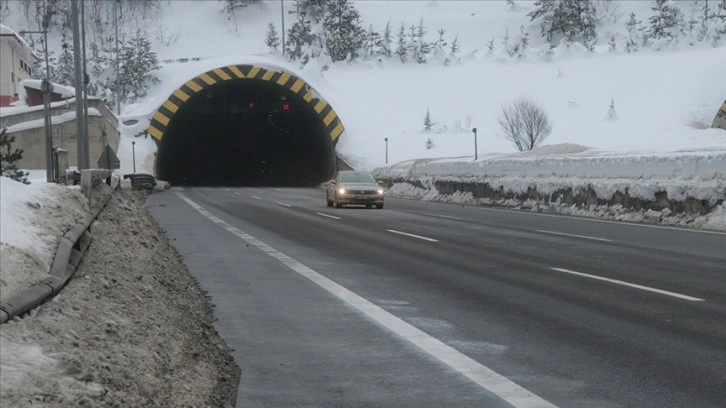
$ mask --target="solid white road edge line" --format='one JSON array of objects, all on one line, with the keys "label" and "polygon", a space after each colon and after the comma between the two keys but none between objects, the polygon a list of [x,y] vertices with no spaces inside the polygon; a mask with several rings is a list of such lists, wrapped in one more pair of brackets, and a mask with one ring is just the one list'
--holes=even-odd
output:
[{"label": "solid white road edge line", "polygon": [[572,234],[558,232],[543,230],[534,230],[541,233],[556,235],[571,237],[586,239],[607,242],[613,242],[613,240],[607,239],[588,236]]},{"label": "solid white road edge line", "polygon": [[630,287],[652,292],[670,296],[691,301],[705,301],[705,299],[698,298],[673,292],[663,290],[618,280],[583,273],[561,268],[555,268],[553,267],[549,269],[561,272],[575,275],[608,282]]},{"label": "solid white road edge line", "polygon": [[339,220],[342,218],[335,216],[326,214],[318,212],[316,214],[321,216],[330,218]]},{"label": "solid white road edge line", "polygon": [[436,239],[421,236],[400,231],[388,229],[387,231],[393,233],[407,236],[432,242],[438,242],[438,240]]},{"label": "solid white road edge line", "polygon": [[409,324],[360,296],[251,236],[223,221],[177,191],[179,197],[207,218],[241,239],[263,251],[349,305],[357,309],[363,314],[437,359],[513,406],[519,408],[556,408],[556,406],[444,343]]}]

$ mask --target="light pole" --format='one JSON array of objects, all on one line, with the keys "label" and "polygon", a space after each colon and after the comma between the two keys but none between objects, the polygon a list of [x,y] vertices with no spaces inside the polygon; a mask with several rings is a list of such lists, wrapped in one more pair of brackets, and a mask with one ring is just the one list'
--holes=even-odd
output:
[{"label": "light pole", "polygon": [[80,40],[78,0],[71,0],[71,13],[73,29],[74,65],[75,71],[76,121],[77,149],[77,169],[82,170],[89,169],[89,149],[88,140],[85,134],[85,122],[83,114],[83,85],[81,67],[81,49]]},{"label": "light pole", "polygon": [[118,25],[118,8],[120,0],[116,0],[114,4],[114,13],[115,35],[116,63],[116,82],[115,80],[116,88],[117,110],[117,116],[120,115],[120,75],[119,52]]},{"label": "light pole", "polygon": [[284,13],[284,5],[283,0],[281,0],[281,22],[282,42],[282,56],[284,56],[285,52],[285,34]]},{"label": "light pole", "polygon": [[47,32],[50,18],[46,9],[42,23],[43,31],[21,31],[20,34],[31,33],[39,33],[44,35],[44,47],[46,74],[41,84],[41,91],[43,95],[44,115],[46,168],[47,182],[51,183],[55,181],[55,175],[53,163],[53,154],[52,131],[50,104],[50,96],[53,89],[53,85],[50,81],[50,73]]},{"label": "light pole", "polygon": [[478,158],[478,154],[477,139],[477,129],[473,127],[472,131],[474,134],[475,155],[475,160],[479,159]]},{"label": "light pole", "polygon": [[385,164],[388,164],[388,138],[384,138],[385,144]]},{"label": "light pole", "polygon": [[[80,0],[81,15],[81,38],[82,62],[83,90],[83,110],[84,138],[88,144],[89,143],[88,120],[88,96],[87,92],[89,80],[89,77],[87,73],[86,54],[85,27],[85,13],[84,0]],[[88,162],[90,167],[90,151],[89,153]]]}]

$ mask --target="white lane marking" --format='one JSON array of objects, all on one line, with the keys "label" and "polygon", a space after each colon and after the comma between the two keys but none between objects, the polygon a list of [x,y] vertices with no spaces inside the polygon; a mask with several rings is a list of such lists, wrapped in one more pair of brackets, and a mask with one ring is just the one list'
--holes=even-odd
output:
[{"label": "white lane marking", "polygon": [[321,216],[330,218],[339,220],[342,218],[335,216],[326,214],[318,212],[316,214]]},{"label": "white lane marking", "polygon": [[421,214],[430,216],[448,219],[455,220],[463,220],[463,218],[450,216],[436,214],[430,213],[421,213]]},{"label": "white lane marking", "polygon": [[402,320],[362,297],[316,272],[295,260],[223,221],[177,191],[179,197],[203,215],[241,239],[258,248],[352,307],[397,335],[413,344],[422,350],[515,407],[522,408],[556,408],[556,406],[464,354]]},{"label": "white lane marking", "polygon": [[284,203],[280,202],[276,202],[276,204],[286,207],[291,207],[291,205],[289,204]]},{"label": "white lane marking", "polygon": [[575,275],[608,282],[630,287],[652,292],[670,296],[691,301],[706,301],[703,299],[694,297],[673,292],[663,290],[641,285],[594,275],[573,271],[566,269],[553,267],[552,270]]},{"label": "white lane marking", "polygon": [[235,192],[236,195],[241,195],[241,193],[239,192]]},{"label": "white lane marking", "polygon": [[433,242],[438,242],[438,240],[436,239],[421,236],[400,231],[388,229],[387,231],[388,231],[392,233],[403,235],[411,237],[428,241]]},{"label": "white lane marking", "polygon": [[261,200],[261,197],[254,195],[250,196],[254,199]]},{"label": "white lane marking", "polygon": [[571,237],[586,239],[607,242],[613,242],[613,240],[607,239],[588,236],[572,234],[543,230],[534,230],[541,233],[556,235]]},{"label": "white lane marking", "polygon": [[475,207],[471,206],[470,208],[486,211],[505,212],[545,217],[560,218],[564,218],[590,222],[614,224],[636,227],[671,230],[683,232],[687,232],[707,234],[718,235],[726,235],[726,232],[682,228],[666,226],[645,224],[640,224],[632,222],[598,219],[558,214],[548,214],[515,210],[480,207]]}]

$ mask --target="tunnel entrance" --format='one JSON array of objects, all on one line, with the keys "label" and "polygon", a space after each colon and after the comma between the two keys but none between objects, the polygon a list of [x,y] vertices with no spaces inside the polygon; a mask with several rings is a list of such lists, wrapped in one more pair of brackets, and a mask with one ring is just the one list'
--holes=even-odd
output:
[{"label": "tunnel entrance", "polygon": [[156,138],[158,146],[156,169],[158,178],[168,181],[174,185],[237,186],[305,186],[316,185],[332,178],[336,168],[335,141],[343,128],[329,104],[314,96],[303,81],[285,73],[266,71],[250,67],[246,75],[242,69],[228,71],[240,73],[238,79],[229,74],[223,81],[219,75],[203,77],[215,71],[202,74],[175,92],[154,117],[149,133]]}]

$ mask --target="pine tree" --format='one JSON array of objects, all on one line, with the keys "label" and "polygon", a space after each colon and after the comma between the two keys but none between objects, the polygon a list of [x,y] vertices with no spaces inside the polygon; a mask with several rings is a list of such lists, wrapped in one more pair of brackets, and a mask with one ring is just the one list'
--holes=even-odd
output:
[{"label": "pine tree", "polygon": [[364,39],[364,48],[366,56],[373,56],[378,55],[382,53],[382,39],[380,33],[373,30],[373,26],[370,25]]},{"label": "pine tree", "polygon": [[429,108],[428,107],[424,118],[424,129],[425,131],[429,131],[432,129],[433,125],[433,121],[432,121]]},{"label": "pine tree", "polygon": [[360,52],[363,46],[363,39],[365,32],[360,23],[360,15],[353,4],[348,0],[327,0],[327,9],[323,17],[324,43],[328,53],[333,61],[351,60],[359,57]]},{"label": "pine tree", "polygon": [[458,39],[458,34],[457,34],[451,44],[450,53],[451,56],[456,57],[458,54],[460,50],[460,45]]},{"label": "pine tree", "polygon": [[140,97],[146,96],[148,87],[161,81],[151,72],[160,68],[158,61],[157,54],[152,50],[150,41],[139,32],[124,44],[120,53],[121,71],[121,79],[120,81],[123,85],[121,98],[126,100],[133,101]]},{"label": "pine tree", "polygon": [[535,4],[536,9],[526,15],[530,16],[530,21],[541,18],[541,27],[542,35],[546,35],[547,41],[553,43],[557,36],[560,35],[569,41],[593,42],[596,37],[597,14],[594,6],[591,0],[537,0]]},{"label": "pine tree", "polygon": [[432,45],[425,41],[424,37],[426,32],[423,22],[423,18],[421,18],[419,24],[415,30],[415,35],[411,37],[416,39],[413,44],[414,50],[413,54],[416,61],[421,64],[426,62],[428,56],[432,50]]},{"label": "pine tree", "polygon": [[61,34],[61,46],[62,50],[60,55],[56,61],[54,61],[52,72],[52,81],[64,85],[76,86],[75,83],[75,70],[73,52],[73,47],[71,43],[72,39],[69,39],[64,29]]},{"label": "pine tree", "polygon": [[392,52],[391,46],[392,44],[392,29],[391,24],[389,19],[386,25],[381,43],[381,53],[387,57],[391,58]]},{"label": "pine tree", "polygon": [[310,47],[317,38],[317,37],[312,31],[312,27],[310,22],[306,20],[304,14],[299,14],[298,19],[288,31],[288,40],[285,46],[286,47],[285,52],[290,61],[300,60],[303,65],[307,64],[312,55],[308,51]]},{"label": "pine tree", "polygon": [[298,14],[303,14],[307,16],[311,19],[313,23],[317,24],[322,21],[328,9],[329,0],[296,0],[294,4]]},{"label": "pine tree", "polygon": [[25,184],[31,184],[27,179],[29,173],[18,169],[16,163],[23,158],[23,149],[13,149],[12,145],[15,141],[15,136],[11,136],[7,135],[7,129],[3,128],[0,132],[0,176],[7,177]]},{"label": "pine tree", "polygon": [[[237,11],[246,7],[253,4],[257,4],[261,2],[261,0],[220,0],[224,5],[224,11],[228,14],[233,14]],[[144,2],[139,2],[142,3]]]},{"label": "pine tree", "polygon": [[520,28],[520,39],[516,55],[520,58],[525,57],[527,49],[529,45],[529,40],[528,38],[529,34],[525,28],[523,24]]},{"label": "pine tree", "polygon": [[266,36],[265,44],[271,49],[277,50],[277,49],[280,44],[280,38],[276,29],[275,25],[271,22],[268,23],[268,28]]},{"label": "pine tree", "polygon": [[662,39],[677,40],[679,36],[680,25],[682,24],[683,16],[678,6],[675,2],[668,0],[655,0],[655,6],[651,8],[655,13],[649,19],[650,26],[648,33],[649,38],[657,40]]},{"label": "pine tree", "polygon": [[625,45],[625,50],[627,53],[636,52],[639,48],[643,41],[643,35],[642,20],[637,20],[635,13],[631,13],[628,20],[625,24],[627,35]]},{"label": "pine tree", "polygon": [[407,62],[408,56],[408,50],[407,43],[408,43],[405,30],[404,22],[402,22],[399,30],[397,46],[396,53],[400,59],[403,63]]}]

